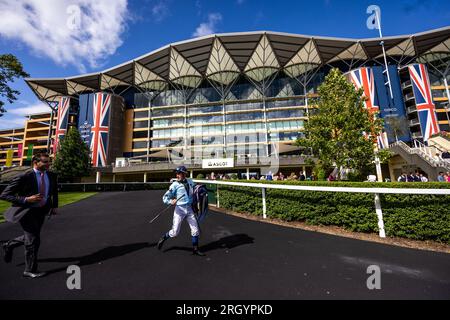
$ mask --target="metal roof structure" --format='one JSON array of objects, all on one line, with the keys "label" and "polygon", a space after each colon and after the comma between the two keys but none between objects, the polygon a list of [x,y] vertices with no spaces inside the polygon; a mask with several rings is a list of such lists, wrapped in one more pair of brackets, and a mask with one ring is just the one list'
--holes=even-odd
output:
[{"label": "metal roof structure", "polygon": [[120,65],[99,72],[64,78],[30,78],[24,79],[40,100],[55,102],[59,96],[76,96],[84,93],[100,91],[110,91],[115,92],[115,88],[135,87],[142,91],[162,91],[171,84],[191,88],[198,87],[204,78],[221,85],[229,85],[242,73],[254,81],[260,81],[278,71],[283,69],[289,77],[297,77],[314,68],[326,65],[334,66],[339,63],[347,65],[349,69],[357,67],[369,62],[382,63],[382,49],[379,42],[383,40],[388,58],[401,65],[409,63],[425,54],[435,51],[449,50],[450,26],[438,29],[411,35],[365,39],[353,39],[309,36],[268,31],[215,34],[171,44]]}]

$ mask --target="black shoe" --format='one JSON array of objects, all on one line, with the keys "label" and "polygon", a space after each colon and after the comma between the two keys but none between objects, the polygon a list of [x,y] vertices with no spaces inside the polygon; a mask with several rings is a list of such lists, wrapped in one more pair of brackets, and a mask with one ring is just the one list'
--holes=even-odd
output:
[{"label": "black shoe", "polygon": [[38,278],[43,277],[47,274],[44,272],[24,272],[23,275],[23,277],[32,278]]},{"label": "black shoe", "polygon": [[6,243],[5,242],[2,246],[4,253],[4,262],[6,263],[10,263],[12,260],[13,253],[13,249]]},{"label": "black shoe", "polygon": [[157,244],[157,249],[160,250],[161,250],[162,247],[164,242],[167,240],[165,237],[161,237],[163,238],[160,238]]},{"label": "black shoe", "polygon": [[199,247],[194,247],[193,249],[193,253],[191,254],[201,256],[206,256],[206,254],[202,252],[197,248]]}]

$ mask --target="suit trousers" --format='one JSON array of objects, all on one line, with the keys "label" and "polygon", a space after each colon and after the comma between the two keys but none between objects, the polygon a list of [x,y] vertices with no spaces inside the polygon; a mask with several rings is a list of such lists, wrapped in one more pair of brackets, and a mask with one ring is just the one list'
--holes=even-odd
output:
[{"label": "suit trousers", "polygon": [[37,261],[40,244],[40,234],[45,218],[48,213],[50,209],[46,206],[41,208],[31,208],[30,210],[19,222],[24,232],[24,234],[14,239],[9,241],[7,244],[11,249],[20,245],[24,245],[25,249],[25,272],[36,272],[38,265]]}]

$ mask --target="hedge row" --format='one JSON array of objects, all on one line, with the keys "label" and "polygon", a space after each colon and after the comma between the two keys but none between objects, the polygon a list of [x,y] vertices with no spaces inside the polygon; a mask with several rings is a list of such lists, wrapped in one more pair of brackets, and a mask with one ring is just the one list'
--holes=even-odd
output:
[{"label": "hedge row", "polygon": [[[287,221],[301,221],[314,225],[330,225],[339,226],[352,231],[371,233],[378,233],[378,223],[375,211],[373,194],[283,190],[277,189],[266,189],[267,216],[273,218],[277,218]],[[432,240],[450,244],[450,196],[426,195],[403,195],[389,194],[387,195],[380,195],[386,232],[387,236],[396,236],[419,240]],[[257,188],[228,186],[221,185],[219,188],[220,206],[233,211],[262,215],[261,189]],[[446,183],[363,183],[294,182],[270,182],[275,183],[302,185],[329,185],[347,187],[379,187],[450,188]]]}]

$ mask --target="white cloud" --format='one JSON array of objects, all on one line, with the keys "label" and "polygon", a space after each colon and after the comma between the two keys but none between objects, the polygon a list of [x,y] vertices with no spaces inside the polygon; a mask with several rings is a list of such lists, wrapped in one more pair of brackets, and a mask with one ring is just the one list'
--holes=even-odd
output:
[{"label": "white cloud", "polygon": [[11,117],[4,115],[1,117],[0,118],[0,130],[18,128],[23,128],[25,124],[25,120],[27,120],[23,117]]},{"label": "white cloud", "polygon": [[192,36],[199,37],[211,34],[216,32],[216,24],[222,21],[222,15],[219,13],[210,13],[208,16],[208,21],[200,24],[196,29]]},{"label": "white cloud", "polygon": [[49,57],[59,65],[75,65],[81,72],[85,71],[87,64],[92,68],[98,68],[105,60],[109,56],[115,53],[116,49],[122,44],[121,36],[126,26],[126,19],[128,12],[126,0],[0,0],[0,36],[8,39],[19,40],[31,48],[36,55]]},{"label": "white cloud", "polygon": [[48,105],[42,102],[38,102],[38,103],[26,107],[14,108],[8,109],[6,114],[9,114],[17,116],[25,116],[31,114],[46,112],[50,112],[51,109],[50,109]]},{"label": "white cloud", "polygon": [[[12,106],[6,107],[7,112],[3,114],[0,118],[0,130],[5,129],[24,127],[27,115],[46,112],[50,112],[50,108],[47,104],[38,101],[25,107],[16,107]],[[20,104],[24,104],[20,102]]]},{"label": "white cloud", "polygon": [[167,1],[160,0],[160,1],[155,4],[152,8],[152,12],[153,18],[157,21],[155,22],[160,22],[166,18],[169,13],[169,7]]}]

